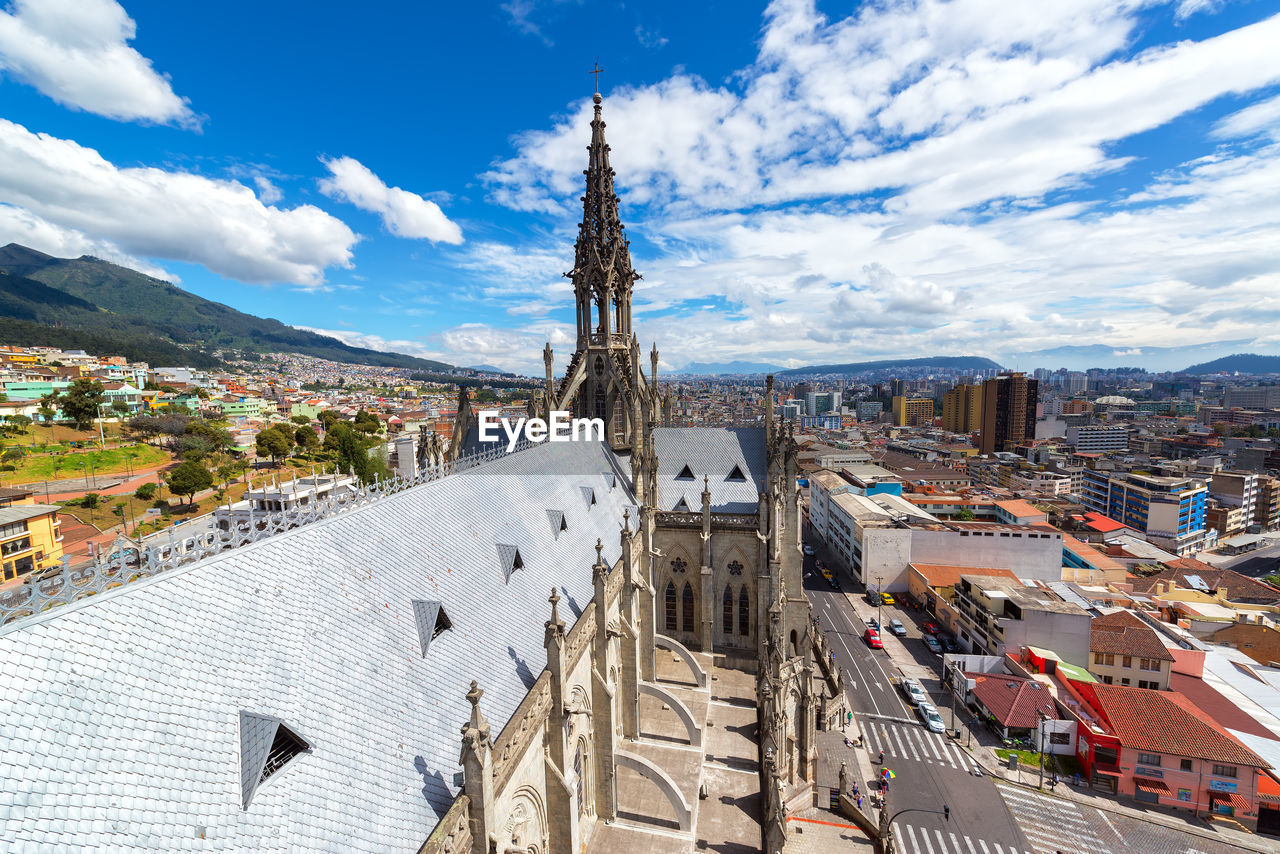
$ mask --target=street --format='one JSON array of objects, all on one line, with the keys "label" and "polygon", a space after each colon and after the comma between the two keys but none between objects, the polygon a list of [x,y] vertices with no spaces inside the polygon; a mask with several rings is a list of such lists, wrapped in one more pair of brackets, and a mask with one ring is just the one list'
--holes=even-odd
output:
[{"label": "street", "polygon": [[[884,764],[896,775],[890,786],[889,800],[899,852],[977,852],[1003,854],[1036,850],[1017,827],[991,779],[972,775],[973,762],[950,738],[925,730],[890,678],[897,673],[885,652],[869,649],[861,638],[865,625],[844,593],[833,590],[813,566],[814,557],[805,557],[805,586],[816,617],[848,679],[849,699],[865,737],[873,764],[884,751]],[[918,638],[920,634],[913,621],[895,606],[881,609],[885,621],[897,617]],[[945,720],[949,721],[948,699],[933,695]],[[873,781],[859,781],[868,792]],[[944,806],[950,807],[950,819],[944,817]]]}]

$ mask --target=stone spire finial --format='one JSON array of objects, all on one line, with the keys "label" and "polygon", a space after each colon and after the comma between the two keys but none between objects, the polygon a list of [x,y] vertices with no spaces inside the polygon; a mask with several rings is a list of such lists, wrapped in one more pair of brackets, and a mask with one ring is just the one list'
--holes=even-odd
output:
[{"label": "stone spire finial", "polygon": [[548,627],[562,624],[558,614],[558,604],[561,598],[555,588],[552,588],[551,594],[548,601],[551,603],[551,618],[548,623]]},{"label": "stone spire finial", "polygon": [[624,508],[623,527],[623,532],[628,534],[630,530],[629,525],[630,513],[629,508]]},{"label": "stone spire finial", "polygon": [[598,538],[596,543],[595,548],[597,552],[597,559],[596,564],[598,565],[603,564],[603,560],[602,556],[603,548],[602,540]]}]

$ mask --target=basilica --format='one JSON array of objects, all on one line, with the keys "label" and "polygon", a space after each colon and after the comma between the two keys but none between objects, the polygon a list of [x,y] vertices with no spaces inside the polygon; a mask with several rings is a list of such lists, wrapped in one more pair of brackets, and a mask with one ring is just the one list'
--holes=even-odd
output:
[{"label": "basilica", "polygon": [[782,850],[792,809],[813,804],[817,730],[843,716],[841,685],[819,653],[803,588],[795,442],[773,413],[772,379],[757,427],[670,427],[670,399],[659,386],[656,344],[645,365],[631,316],[635,282],[598,93],[590,130],[583,211],[571,271],[576,309],[577,344],[558,380],[550,346],[544,352],[546,378],[530,414],[564,411],[605,422],[604,441],[548,443],[513,450],[485,448],[464,391],[450,447],[424,436],[396,488],[368,492],[340,512],[283,525],[188,560],[166,556],[135,571],[116,569],[92,595],[68,596],[0,626],[0,730],[5,734],[0,832],[9,850],[326,851],[568,854],[589,851]]}]

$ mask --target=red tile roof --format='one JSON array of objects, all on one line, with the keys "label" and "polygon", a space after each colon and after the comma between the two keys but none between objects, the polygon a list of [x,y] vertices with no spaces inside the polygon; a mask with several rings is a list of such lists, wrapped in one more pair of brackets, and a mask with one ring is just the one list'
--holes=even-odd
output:
[{"label": "red tile roof", "polygon": [[1037,725],[1038,719],[1037,711],[1043,711],[1050,720],[1059,718],[1052,694],[1044,685],[1032,679],[1010,675],[975,673],[964,673],[966,677],[974,681],[973,694],[1003,726],[1017,728],[1032,728]]},{"label": "red tile roof", "polygon": [[1094,618],[1091,624],[1090,651],[1094,652],[1125,655],[1173,662],[1174,657],[1160,640],[1155,630],[1127,610],[1122,610]]},{"label": "red tile roof", "polygon": [[1090,511],[1084,514],[1085,526],[1095,531],[1102,533],[1106,533],[1121,530],[1127,527],[1126,525],[1096,512]]},{"label": "red tile roof", "polygon": [[914,563],[910,567],[919,572],[929,586],[935,588],[952,587],[958,584],[962,574],[1017,579],[1016,574],[1009,569],[966,566]]},{"label": "red tile roof", "polygon": [[1098,710],[1105,718],[1112,732],[1126,749],[1204,759],[1216,762],[1263,768],[1271,767],[1264,759],[1235,739],[1198,709],[1188,698],[1178,692],[1099,684],[1091,686],[1097,700]]}]

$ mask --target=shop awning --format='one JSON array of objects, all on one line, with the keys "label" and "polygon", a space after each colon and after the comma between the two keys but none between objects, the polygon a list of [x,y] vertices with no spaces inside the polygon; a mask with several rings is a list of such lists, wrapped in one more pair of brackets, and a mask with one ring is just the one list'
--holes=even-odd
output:
[{"label": "shop awning", "polygon": [[1209,794],[1211,802],[1222,803],[1228,803],[1234,808],[1248,811],[1251,806],[1248,800],[1241,794],[1234,792],[1226,792],[1210,790]]},{"label": "shop awning", "polygon": [[1134,777],[1135,787],[1140,790],[1156,794],[1166,794],[1170,791],[1166,784],[1160,781],[1147,778],[1142,778]]}]

